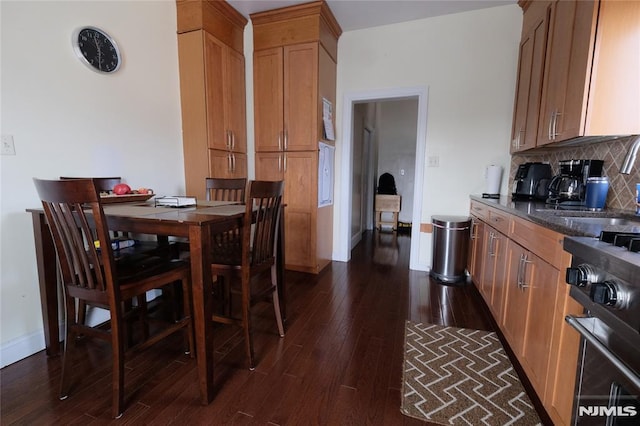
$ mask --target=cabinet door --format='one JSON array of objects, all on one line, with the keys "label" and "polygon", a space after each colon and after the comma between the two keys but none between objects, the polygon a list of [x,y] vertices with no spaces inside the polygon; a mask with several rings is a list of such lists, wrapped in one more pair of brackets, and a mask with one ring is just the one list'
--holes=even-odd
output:
[{"label": "cabinet door", "polygon": [[497,232],[498,236],[494,243],[495,263],[495,268],[494,272],[490,305],[494,318],[498,319],[502,317],[503,311],[503,306],[506,284],[507,286],[507,278],[506,274],[507,266],[507,258],[508,238],[503,234]]},{"label": "cabinet door", "polygon": [[508,243],[507,254],[508,268],[504,309],[504,314],[502,324],[504,334],[508,341],[511,348],[518,358],[521,358],[525,338],[526,322],[528,317],[529,305],[529,298],[530,290],[522,283],[530,283],[533,272],[533,268],[527,267],[526,260],[528,255],[528,251],[510,239]]},{"label": "cabinet door", "polygon": [[307,269],[311,270],[316,268],[316,245],[317,239],[315,223],[315,217],[317,210],[317,151],[309,151],[305,152],[285,152],[283,165],[285,173],[284,203],[286,204],[285,211],[285,263],[295,269]]},{"label": "cabinet door", "polygon": [[472,279],[478,288],[480,283],[482,266],[483,247],[484,239],[484,223],[474,216],[473,218],[473,227],[471,239],[469,262],[468,268]]},{"label": "cabinet door", "polygon": [[527,261],[532,263],[526,265],[527,269],[531,268],[535,272],[530,281],[524,283],[530,293],[530,304],[531,308],[530,317],[527,323],[522,359],[527,375],[538,395],[544,395],[551,345],[554,317],[554,308],[556,301],[556,289],[560,286],[566,286],[560,279],[560,272],[552,266],[533,254],[529,253]]},{"label": "cabinet door", "polygon": [[284,147],[284,89],[283,48],[278,47],[254,52],[254,112],[255,134],[255,152],[265,152],[282,151]]},{"label": "cabinet door", "polygon": [[208,147],[212,149],[226,150],[230,148],[230,139],[225,122],[225,115],[224,94],[225,60],[224,58],[226,46],[210,34],[204,32],[204,53],[206,112],[207,132]]},{"label": "cabinet door", "polygon": [[245,67],[244,56],[234,50],[226,47],[226,64],[225,105],[225,120],[230,140],[231,150],[238,153],[246,153],[246,101],[245,78]]},{"label": "cabinet door", "polygon": [[284,179],[284,154],[279,152],[257,152],[255,159],[255,167],[256,179],[259,180],[278,181]]},{"label": "cabinet door", "polygon": [[518,76],[512,134],[511,153],[526,150],[536,146],[540,108],[540,94],[544,69],[546,49],[548,34],[550,8],[546,6],[527,34],[523,36],[520,45]]},{"label": "cabinet door", "polygon": [[553,329],[552,344],[549,356],[550,360],[547,376],[546,388],[543,402],[555,425],[570,425],[572,413],[575,382],[576,381],[580,339],[578,332],[566,323],[564,319],[568,315],[578,315],[583,312],[583,308],[579,303],[569,296],[569,285],[563,284],[558,286],[556,299]]},{"label": "cabinet door", "polygon": [[[246,154],[220,150],[209,149],[209,177],[220,178],[234,178],[247,177],[247,161]],[[202,185],[204,194],[204,179]]]},{"label": "cabinet door", "polygon": [[552,5],[551,12],[549,35],[543,84],[543,93],[538,133],[538,145],[543,145],[554,141],[563,139],[563,130],[565,122],[565,108],[566,92],[569,76],[569,70],[576,9],[576,0],[566,1],[555,0]]},{"label": "cabinet door", "polygon": [[314,42],[296,45],[284,46],[284,149],[288,151],[308,151],[317,149],[318,135],[318,44]]},{"label": "cabinet door", "polygon": [[495,268],[495,256],[496,236],[497,232],[491,227],[485,224],[484,229],[484,241],[485,247],[482,268],[482,278],[480,281],[480,286],[479,290],[488,306],[491,302],[491,295],[493,279]]}]

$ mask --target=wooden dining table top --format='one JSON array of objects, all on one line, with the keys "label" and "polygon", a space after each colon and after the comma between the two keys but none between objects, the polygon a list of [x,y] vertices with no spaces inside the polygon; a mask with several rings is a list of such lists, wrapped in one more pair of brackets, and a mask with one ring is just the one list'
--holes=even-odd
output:
[{"label": "wooden dining table top", "polygon": [[[198,370],[198,378],[202,404],[208,404],[214,397],[213,369],[213,336],[211,292],[208,284],[212,282],[211,269],[211,235],[239,226],[245,211],[245,205],[234,202],[197,200],[197,206],[183,207],[175,207],[155,206],[153,199],[145,202],[115,203],[103,204],[103,210],[111,230],[162,236],[186,237],[189,243],[192,283],[193,316]],[[58,283],[55,250],[42,208],[26,209],[32,216],[34,232],[46,350],[49,356],[56,355],[60,352],[58,322]],[[280,281],[283,275],[283,262],[280,256],[279,263]],[[279,232],[284,232],[282,225]]]}]

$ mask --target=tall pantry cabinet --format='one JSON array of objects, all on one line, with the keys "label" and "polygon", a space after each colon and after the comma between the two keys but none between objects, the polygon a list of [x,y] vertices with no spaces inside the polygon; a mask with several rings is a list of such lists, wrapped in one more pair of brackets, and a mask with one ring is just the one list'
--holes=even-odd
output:
[{"label": "tall pantry cabinet", "polygon": [[336,83],[337,42],[342,30],[324,0],[250,15],[254,39],[254,62],[255,171],[257,179],[272,180],[284,180],[285,224],[285,268],[305,272],[318,273],[331,261],[333,205],[318,207],[318,191],[319,141],[334,146],[333,138],[328,137],[323,119],[323,111],[331,110],[330,118],[332,130],[336,122],[332,112],[335,107]]},{"label": "tall pantry cabinet", "polygon": [[247,176],[247,166],[245,65],[243,51],[243,34],[247,20],[224,1],[200,0],[177,0],[178,47],[181,97],[186,191],[187,195],[205,198],[205,177],[231,178]]}]

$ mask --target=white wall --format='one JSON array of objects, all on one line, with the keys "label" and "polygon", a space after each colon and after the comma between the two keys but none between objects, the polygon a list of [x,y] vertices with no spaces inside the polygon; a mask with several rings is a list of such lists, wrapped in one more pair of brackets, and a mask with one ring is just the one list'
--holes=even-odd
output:
[{"label": "white wall", "polygon": [[[343,33],[339,41],[337,101],[337,117],[343,116],[343,99],[351,94],[398,88],[417,87],[428,88],[426,156],[439,156],[439,167],[425,169],[423,186],[422,223],[430,223],[432,214],[467,215],[469,210],[469,194],[480,194],[483,190],[484,167],[489,164],[501,164],[507,171],[509,163],[508,145],[511,126],[519,40],[522,21],[522,11],[516,4]],[[431,264],[431,234],[421,234],[419,263],[427,267]],[[339,252],[348,224],[341,223],[339,214],[334,229],[334,252]],[[343,192],[351,177],[342,175],[343,170],[337,170],[336,184]],[[337,121],[338,146],[342,141],[342,120]],[[342,150],[337,149],[336,164],[342,164]],[[343,199],[337,198],[335,210],[341,211]],[[501,192],[507,193],[506,178]]]},{"label": "white wall", "polygon": [[[184,194],[184,185],[176,27],[175,1],[4,1],[0,2],[1,97],[0,133],[14,135],[16,156],[0,156],[1,193],[0,314],[1,364],[5,365],[44,347],[33,235],[30,216],[24,209],[40,205],[31,178],[55,178],[61,175],[120,175],[134,187],[147,186],[162,194]],[[122,68],[113,75],[102,75],[88,69],[76,58],[71,45],[71,35],[74,29],[86,25],[98,26],[110,33],[118,43],[124,58]]]}]

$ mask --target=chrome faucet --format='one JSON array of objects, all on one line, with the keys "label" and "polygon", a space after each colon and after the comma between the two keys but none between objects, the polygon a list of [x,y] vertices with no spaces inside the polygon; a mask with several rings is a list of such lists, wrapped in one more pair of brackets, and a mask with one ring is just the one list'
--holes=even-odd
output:
[{"label": "chrome faucet", "polygon": [[636,158],[637,153],[640,148],[640,136],[638,136],[633,143],[629,149],[625,157],[622,165],[620,168],[620,174],[630,174],[631,170]]}]

